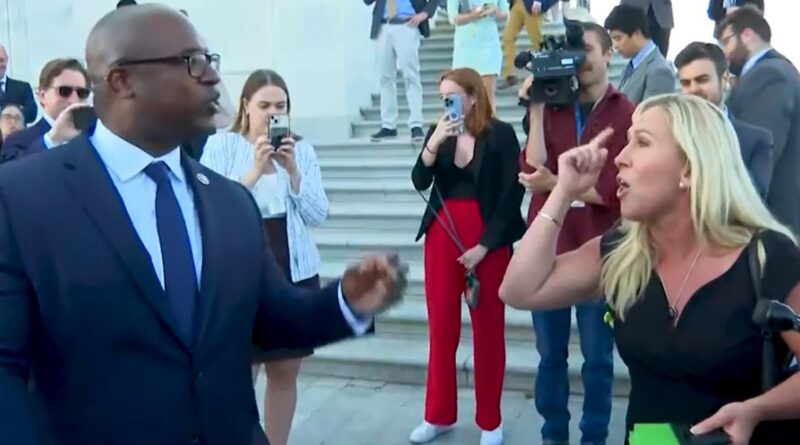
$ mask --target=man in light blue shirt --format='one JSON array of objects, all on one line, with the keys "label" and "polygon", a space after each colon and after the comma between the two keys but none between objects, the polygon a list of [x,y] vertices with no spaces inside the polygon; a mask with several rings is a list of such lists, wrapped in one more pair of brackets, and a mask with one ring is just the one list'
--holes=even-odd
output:
[{"label": "man in light blue shirt", "polygon": [[428,19],[433,16],[439,4],[439,0],[364,0],[365,5],[373,5],[372,20],[370,38],[376,42],[379,64],[380,86],[380,129],[371,136],[371,140],[377,142],[398,138],[397,121],[399,115],[397,99],[397,70],[401,71],[405,84],[409,115],[407,123],[412,141],[421,142],[425,136],[423,129],[424,122],[422,110],[422,86],[420,74],[419,49],[422,39],[430,35]]},{"label": "man in light blue shirt", "polygon": [[648,98],[659,94],[674,93],[676,89],[676,80],[672,69],[658,49],[652,40],[646,15],[638,6],[623,4],[613,8],[604,25],[609,31],[615,49],[624,57],[630,59],[623,72],[618,88],[632,103],[637,104]]},{"label": "man in light blue shirt", "polygon": [[[263,349],[316,347],[366,332],[374,315],[398,301],[405,287],[405,269],[394,256],[374,255],[347,269],[342,278],[313,293],[288,284],[268,251],[259,211],[247,189],[201,166],[178,149],[181,142],[212,130],[218,106],[219,56],[208,52],[191,24],[178,11],[152,4],[120,8],[103,17],[90,33],[87,49],[88,70],[96,88],[95,105],[99,119],[93,129],[62,146],[0,169],[0,443],[17,445],[266,444],[253,395],[250,362],[254,342]],[[32,390],[27,383],[31,373],[36,384]]]}]

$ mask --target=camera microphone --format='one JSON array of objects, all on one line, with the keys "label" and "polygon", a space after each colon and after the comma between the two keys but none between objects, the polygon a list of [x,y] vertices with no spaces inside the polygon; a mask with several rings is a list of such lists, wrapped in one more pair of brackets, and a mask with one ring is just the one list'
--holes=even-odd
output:
[{"label": "camera microphone", "polygon": [[517,54],[514,60],[514,66],[519,69],[527,69],[530,62],[532,58],[530,51],[524,51]]},{"label": "camera microphone", "polygon": [[776,300],[760,299],[757,303],[752,316],[752,321],[757,325],[763,328],[766,328],[774,332],[795,331],[800,332],[800,319],[793,309],[787,305]]}]

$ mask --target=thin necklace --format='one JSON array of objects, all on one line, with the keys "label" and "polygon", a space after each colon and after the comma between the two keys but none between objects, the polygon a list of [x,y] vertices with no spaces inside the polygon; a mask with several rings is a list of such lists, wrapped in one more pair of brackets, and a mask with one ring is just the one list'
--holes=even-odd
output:
[{"label": "thin necklace", "polygon": [[677,296],[674,302],[670,303],[671,299],[667,290],[665,286],[664,289],[669,304],[668,315],[670,320],[674,320],[678,317],[679,313],[677,307],[679,303],[683,300],[682,293],[694,269],[699,258],[700,254],[702,250],[699,248],[690,267],[677,293]]}]

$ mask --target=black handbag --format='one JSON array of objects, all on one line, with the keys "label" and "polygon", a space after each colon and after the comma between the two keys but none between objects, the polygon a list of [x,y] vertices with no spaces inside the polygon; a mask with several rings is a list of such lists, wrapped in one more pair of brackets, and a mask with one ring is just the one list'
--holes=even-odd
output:
[{"label": "black handbag", "polygon": [[[454,223],[440,192],[434,183],[433,188],[440,203],[447,220],[446,223],[441,217],[436,210],[431,204],[429,199],[420,191],[418,192],[441,226],[454,243],[463,256],[466,251],[465,247],[458,237]],[[465,286],[462,296],[467,305],[470,309],[474,309],[478,306],[480,290],[480,283],[475,273],[474,269],[467,269],[465,273]]]},{"label": "black handbag", "polygon": [[[763,328],[761,334],[763,339],[762,356],[762,392],[766,392],[790,377],[797,370],[790,367],[794,356],[787,346],[783,345],[779,348],[778,343],[783,343],[779,333]],[[800,433],[800,419],[777,421],[768,421],[760,423],[754,431],[751,442],[758,444],[782,444],[794,443]],[[747,247],[748,262],[755,295],[758,300],[770,297],[763,294],[762,283],[762,271],[760,262],[758,258],[758,247],[761,243],[757,232]]]},{"label": "black handbag", "polygon": [[[774,332],[763,327],[761,332],[763,341],[762,356],[762,391],[766,392],[790,376],[794,371],[790,365],[794,357],[786,346],[780,352],[775,344],[780,341],[780,333]],[[770,298],[763,294],[762,283],[762,270],[758,255],[758,247],[761,243],[757,233],[747,247],[748,262],[755,295],[758,300]]]}]

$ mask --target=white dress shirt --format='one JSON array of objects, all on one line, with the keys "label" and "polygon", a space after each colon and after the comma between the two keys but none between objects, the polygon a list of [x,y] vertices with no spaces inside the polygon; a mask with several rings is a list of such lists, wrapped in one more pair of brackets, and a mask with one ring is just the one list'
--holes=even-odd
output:
[{"label": "white dress shirt", "polygon": [[[144,173],[144,169],[153,162],[163,161],[169,169],[170,181],[185,221],[192,251],[198,283],[202,272],[202,236],[192,191],[180,162],[181,158],[180,149],[176,148],[165,155],[156,158],[113,133],[98,120],[94,134],[90,137],[90,141],[97,151],[113,182],[122,199],[125,208],[139,237],[147,250],[160,283],[164,286],[163,260],[157,227],[155,207],[156,191],[156,183]],[[344,299],[340,284],[339,289],[339,305],[344,317],[356,335],[363,335],[371,324],[371,320],[360,320],[350,309]]]}]

